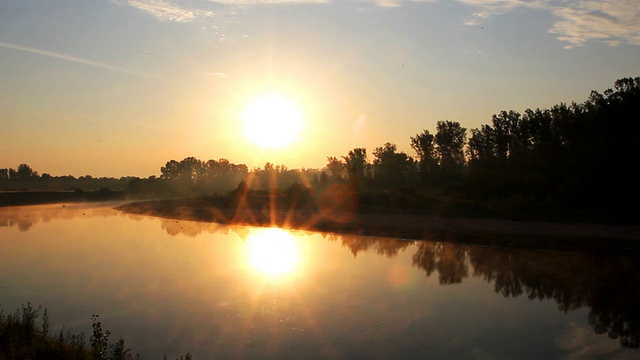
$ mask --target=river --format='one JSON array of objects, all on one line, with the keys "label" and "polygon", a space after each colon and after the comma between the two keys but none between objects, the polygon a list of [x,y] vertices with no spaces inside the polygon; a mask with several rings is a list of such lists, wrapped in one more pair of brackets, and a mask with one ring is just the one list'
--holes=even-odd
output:
[{"label": "river", "polygon": [[0,208],[0,305],[9,313],[26,303],[47,308],[54,331],[67,330],[91,334],[91,316],[96,313],[114,341],[122,336],[126,345],[145,359],[173,358],[188,352],[196,359],[263,358],[383,359],[394,358],[465,358],[480,359],[601,358],[634,359],[640,358],[640,259],[630,257],[578,254],[467,246],[443,243],[234,226],[173,220],[126,214],[112,209],[115,204],[61,204],[37,206]]}]

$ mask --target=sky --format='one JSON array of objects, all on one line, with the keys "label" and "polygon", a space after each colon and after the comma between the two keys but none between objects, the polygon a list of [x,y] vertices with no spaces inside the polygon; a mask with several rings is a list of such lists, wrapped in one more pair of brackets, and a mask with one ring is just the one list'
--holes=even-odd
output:
[{"label": "sky", "polygon": [[[259,0],[0,0],[0,168],[15,168],[24,162],[38,172],[54,175],[141,176],[158,175],[165,162],[193,156],[202,160],[225,158],[253,169],[270,162],[293,168],[323,168],[328,156],[342,157],[355,147],[366,147],[368,154],[388,141],[412,156],[409,138],[425,130],[435,133],[437,120],[456,121],[469,130],[491,122],[491,115],[504,110],[547,108],[562,102],[584,102],[592,90],[603,92],[619,78],[640,76],[640,1],[634,0]],[[276,149],[260,147],[246,135],[243,116],[255,101],[274,94],[294,105],[299,113],[300,130],[289,145]]]}]

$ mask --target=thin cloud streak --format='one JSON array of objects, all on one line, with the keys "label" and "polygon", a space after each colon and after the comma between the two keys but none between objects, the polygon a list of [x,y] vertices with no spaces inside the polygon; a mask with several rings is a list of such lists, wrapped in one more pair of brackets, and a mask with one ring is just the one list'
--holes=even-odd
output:
[{"label": "thin cloud streak", "polygon": [[553,14],[561,18],[548,32],[556,34],[558,39],[571,43],[564,48],[571,48],[581,46],[591,40],[599,40],[611,46],[616,46],[621,44],[640,45],[640,4],[635,0],[612,0],[608,1],[590,1],[576,2],[569,6],[555,9]]},{"label": "thin cloud streak", "polygon": [[[182,6],[171,0],[109,0],[117,5],[126,5],[143,11],[162,21],[186,22],[190,22],[200,18],[212,17],[219,12],[200,8],[189,8]],[[325,4],[337,3],[333,0],[206,0],[212,4],[240,7],[247,6],[272,5],[292,5]],[[434,3],[439,0],[360,0],[358,1],[371,3],[376,6],[390,8],[399,7],[409,3]]]},{"label": "thin cloud streak", "polygon": [[[190,22],[202,18],[210,18],[221,12],[200,8],[190,8],[182,6],[170,0],[109,0],[119,5],[126,5],[141,10],[162,21],[185,22]],[[208,0],[209,3],[233,6],[276,4],[288,5],[297,4],[321,4],[330,3],[330,0]]]},{"label": "thin cloud streak", "polygon": [[559,19],[548,32],[554,34],[558,40],[570,43],[564,47],[568,49],[581,46],[591,41],[600,41],[614,47],[621,44],[640,45],[640,6],[637,0],[567,0],[563,1],[551,0],[457,0],[460,2],[480,9],[472,15],[464,24],[473,26],[481,24],[489,20],[492,16],[505,14],[520,8],[527,8],[550,12]]},{"label": "thin cloud streak", "polygon": [[189,22],[197,18],[204,17],[209,17],[213,16],[213,12],[208,10],[192,9],[182,7],[169,1],[161,0],[129,0],[125,3],[130,6],[146,12],[160,20],[165,20],[177,22]]},{"label": "thin cloud streak", "polygon": [[139,76],[150,77],[150,75],[142,72],[137,72],[95,61],[65,54],[24,46],[17,44],[0,41],[0,48],[4,48],[26,52],[58,59],[95,67],[108,70]]},{"label": "thin cloud streak", "polygon": [[[612,46],[623,44],[640,45],[640,7],[637,0],[472,0],[456,0],[459,2],[476,9],[464,23],[465,25],[476,26],[489,21],[493,17],[509,13],[521,9],[537,10],[549,13],[558,18],[554,25],[549,29],[549,33],[556,35],[557,40],[568,43],[567,49],[582,46],[591,41],[603,42]],[[187,8],[171,0],[109,0],[117,4],[126,5],[141,10],[162,21],[189,22],[223,13],[219,9],[215,11],[202,8]],[[338,0],[208,0],[206,3],[239,8],[246,6],[275,5],[327,4],[338,3]],[[436,3],[438,0],[357,0],[361,2],[384,8],[397,8],[412,3]]]}]

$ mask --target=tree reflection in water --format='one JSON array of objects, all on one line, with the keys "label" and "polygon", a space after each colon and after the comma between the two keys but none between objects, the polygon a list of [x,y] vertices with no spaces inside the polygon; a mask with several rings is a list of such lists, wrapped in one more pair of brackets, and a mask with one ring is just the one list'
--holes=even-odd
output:
[{"label": "tree reflection in water", "polygon": [[468,276],[468,262],[466,256],[467,252],[465,248],[448,243],[435,243],[419,242],[417,250],[413,257],[413,265],[424,270],[429,277],[436,269],[439,277],[439,283],[443,285],[461,283],[463,279]]},{"label": "tree reflection in water", "polygon": [[428,278],[437,272],[439,283],[445,285],[460,283],[470,276],[480,277],[494,285],[495,292],[507,297],[527,296],[531,300],[552,300],[556,302],[560,311],[566,312],[586,306],[590,308],[588,321],[597,334],[606,334],[613,339],[618,339],[622,346],[637,349],[640,345],[640,260],[635,258],[608,256],[596,254],[576,254],[481,247],[422,241],[414,242],[390,239],[352,236],[328,236],[329,240],[339,241],[356,256],[361,251],[373,250],[390,258],[415,243],[416,251],[413,256],[413,265],[425,271]]}]

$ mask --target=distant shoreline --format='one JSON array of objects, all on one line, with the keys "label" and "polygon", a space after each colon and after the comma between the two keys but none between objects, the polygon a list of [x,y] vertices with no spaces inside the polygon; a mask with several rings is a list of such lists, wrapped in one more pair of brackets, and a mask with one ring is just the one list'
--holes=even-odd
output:
[{"label": "distant shoreline", "polygon": [[618,226],[594,224],[564,224],[548,222],[451,217],[418,214],[325,212],[306,208],[289,210],[279,209],[275,206],[259,206],[246,205],[237,207],[221,199],[196,198],[146,201],[128,203],[114,208],[128,213],[183,220],[266,227],[273,226],[303,230],[367,236],[378,236],[417,240],[443,241],[475,245],[571,252],[592,252],[640,257],[640,226]]},{"label": "distant shoreline", "polygon": [[[414,240],[444,241],[463,244],[569,252],[587,252],[640,257],[640,226],[610,225],[587,223],[560,223],[544,221],[523,221],[456,216],[449,217],[429,214],[400,213],[398,208],[375,212],[322,211],[314,207],[272,205],[267,201],[246,203],[239,207],[228,197],[206,197],[199,198],[134,201],[118,206],[114,209],[127,213],[182,220],[265,227],[274,226],[293,229],[353,235],[387,237]],[[43,191],[39,192],[0,192],[0,207],[45,204],[127,200],[126,193],[121,191],[104,192],[96,191]]]},{"label": "distant shoreline", "polygon": [[0,207],[15,206],[50,204],[69,202],[90,202],[101,201],[126,200],[126,193],[123,191],[111,191],[97,190],[95,191],[0,191]]}]

